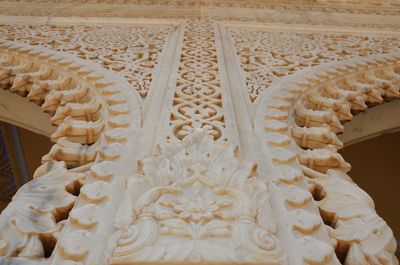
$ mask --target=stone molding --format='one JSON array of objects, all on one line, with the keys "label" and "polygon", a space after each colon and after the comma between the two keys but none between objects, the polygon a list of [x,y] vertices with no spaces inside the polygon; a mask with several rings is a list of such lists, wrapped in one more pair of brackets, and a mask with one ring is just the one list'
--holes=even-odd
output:
[{"label": "stone molding", "polygon": [[[297,1],[239,1],[235,0],[171,1],[153,1],[149,0],[137,1],[66,1],[58,2],[43,0],[45,1],[0,1],[0,13],[4,15],[25,16],[46,16],[50,20],[54,17],[105,17],[171,19],[198,19],[205,18],[223,21],[232,21],[293,24],[316,25],[335,25],[346,27],[390,29],[399,32],[398,17],[400,10],[400,4],[398,0],[386,1]],[[158,11],[162,8],[162,14]],[[357,20],[353,19],[356,14]]]}]

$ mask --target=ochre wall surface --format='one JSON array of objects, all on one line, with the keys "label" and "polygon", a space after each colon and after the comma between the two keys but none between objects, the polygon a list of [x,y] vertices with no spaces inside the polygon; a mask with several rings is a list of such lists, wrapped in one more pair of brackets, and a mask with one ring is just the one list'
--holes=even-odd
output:
[{"label": "ochre wall surface", "polygon": [[400,238],[400,213],[397,209],[400,202],[400,195],[399,191],[400,185],[400,168],[399,164],[400,152],[400,132],[395,133],[385,134],[378,137],[354,144],[344,148],[340,152],[344,157],[352,166],[352,168],[349,174],[358,185],[371,195],[375,203],[377,211],[389,224],[394,231],[396,238]]},{"label": "ochre wall surface", "polygon": [[18,128],[18,132],[20,137],[20,140],[23,151],[27,169],[30,178],[32,178],[35,171],[41,164],[41,158],[48,153],[50,149],[53,144],[48,137],[43,136],[32,132],[22,128]]}]

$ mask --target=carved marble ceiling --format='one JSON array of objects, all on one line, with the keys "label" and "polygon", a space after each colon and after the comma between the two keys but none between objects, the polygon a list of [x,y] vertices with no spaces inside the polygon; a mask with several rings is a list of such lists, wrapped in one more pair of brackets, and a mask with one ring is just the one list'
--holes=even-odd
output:
[{"label": "carved marble ceiling", "polygon": [[392,231],[375,211],[372,199],[347,176],[350,166],[337,151],[343,146],[336,134],[343,132],[343,123],[365,109],[400,97],[400,1],[333,1],[193,1],[23,1],[0,1],[0,88],[7,92],[1,100],[7,101],[10,91],[40,106],[56,129],[51,135],[53,146],[34,175],[34,180],[22,187],[0,217],[0,263],[55,265],[158,263],[181,264],[214,263],[316,265],[347,264],[398,265],[394,253],[396,246]]}]

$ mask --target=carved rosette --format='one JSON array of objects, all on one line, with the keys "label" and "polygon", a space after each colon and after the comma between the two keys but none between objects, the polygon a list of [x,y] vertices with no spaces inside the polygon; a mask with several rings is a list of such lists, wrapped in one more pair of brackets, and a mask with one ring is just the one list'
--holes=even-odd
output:
[{"label": "carved rosette", "polygon": [[237,148],[231,145],[216,144],[203,130],[197,130],[184,139],[181,144],[166,144],[162,146],[160,154],[146,158],[138,164],[144,171],[128,179],[126,195],[115,220],[117,231],[115,235],[115,245],[110,258],[110,264],[129,264],[151,260],[167,262],[202,263],[207,262],[259,264],[286,264],[284,253],[276,236],[269,204],[267,187],[257,176],[256,165],[240,160]]}]

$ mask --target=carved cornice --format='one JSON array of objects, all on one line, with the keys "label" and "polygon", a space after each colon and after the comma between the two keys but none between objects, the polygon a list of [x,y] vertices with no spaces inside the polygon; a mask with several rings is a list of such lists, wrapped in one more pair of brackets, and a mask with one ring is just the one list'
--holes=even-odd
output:
[{"label": "carved cornice", "polygon": [[195,0],[187,0],[183,1],[177,0],[162,1],[158,0],[137,0],[133,1],[119,0],[72,0],[62,1],[40,0],[19,0],[15,1],[11,0],[2,0],[0,2],[9,3],[30,3],[34,4],[47,3],[45,4],[51,3],[56,4],[65,3],[77,5],[78,4],[100,5],[105,4],[127,6],[144,6],[165,7],[184,8],[221,7],[225,8],[229,7],[234,8],[269,8],[283,11],[288,10],[315,11],[321,11],[345,13],[380,14],[397,14],[400,9],[400,2],[395,0],[393,1],[384,1],[380,0],[372,1],[351,1],[347,0],[343,1],[327,0],[312,1],[308,0],[292,1],[285,0],[281,1],[271,0],[267,1],[259,0],[244,1],[236,0],[203,0],[199,1]]},{"label": "carved cornice", "polygon": [[68,17],[73,16],[142,18],[162,18],[173,19],[208,18],[218,20],[228,20],[250,22],[327,25],[338,25],[345,27],[387,28],[398,31],[399,27],[397,20],[400,13],[400,4],[396,1],[291,1],[239,1],[235,0],[205,1],[153,1],[149,0],[129,1],[63,1],[57,2],[45,0],[41,1],[0,1],[0,14],[5,15],[28,16],[38,16],[57,17],[61,16]]}]

